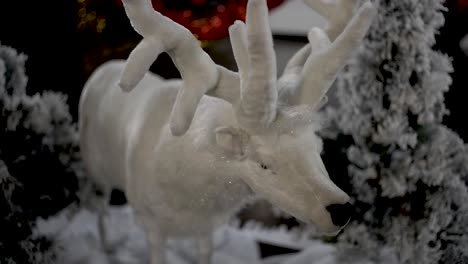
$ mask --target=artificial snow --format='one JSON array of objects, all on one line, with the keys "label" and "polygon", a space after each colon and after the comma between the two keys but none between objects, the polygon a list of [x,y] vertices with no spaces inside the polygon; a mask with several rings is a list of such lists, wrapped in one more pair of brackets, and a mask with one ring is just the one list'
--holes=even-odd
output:
[{"label": "artificial snow", "polygon": [[[36,233],[54,237],[58,248],[58,264],[134,264],[149,263],[149,256],[144,232],[134,221],[132,209],[126,205],[121,207],[111,207],[109,215],[105,219],[109,243],[113,249],[112,252],[107,253],[102,250],[97,226],[97,215],[92,211],[85,209],[80,209],[71,219],[67,219],[67,211],[48,220],[39,220]],[[337,263],[335,255],[336,249],[333,245],[300,236],[281,228],[269,230],[254,224],[250,224],[242,228],[238,228],[236,223],[220,227],[214,234],[214,251],[212,263],[233,264],[330,264]],[[170,239],[167,246],[166,255],[169,264],[196,264],[197,247],[195,241]],[[261,259],[258,246],[259,242],[301,250],[299,253],[280,255]]]}]

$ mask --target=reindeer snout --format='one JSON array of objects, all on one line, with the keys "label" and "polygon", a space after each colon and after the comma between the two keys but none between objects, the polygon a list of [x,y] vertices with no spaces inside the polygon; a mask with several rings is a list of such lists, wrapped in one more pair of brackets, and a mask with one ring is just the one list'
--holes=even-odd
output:
[{"label": "reindeer snout", "polygon": [[346,225],[350,219],[353,209],[352,205],[350,203],[346,203],[344,204],[332,204],[326,207],[326,210],[330,213],[333,224],[337,226],[342,227]]}]

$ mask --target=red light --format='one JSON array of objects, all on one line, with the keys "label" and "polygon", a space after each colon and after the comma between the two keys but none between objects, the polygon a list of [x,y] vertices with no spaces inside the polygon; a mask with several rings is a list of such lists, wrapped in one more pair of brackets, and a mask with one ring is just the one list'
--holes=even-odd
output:
[{"label": "red light", "polygon": [[[199,40],[217,40],[222,39],[228,36],[228,27],[234,23],[234,21],[239,20],[245,21],[246,10],[245,9],[248,0],[228,0],[222,1],[220,0],[218,5],[212,5],[213,1],[203,0],[193,0],[187,1],[187,4],[172,9],[167,8],[163,0],[151,0],[154,9],[190,30],[193,34],[197,36]],[[268,5],[270,10],[278,6],[284,2],[284,0],[268,0]],[[123,0],[116,0],[120,2]],[[195,6],[198,8],[193,8]]]}]

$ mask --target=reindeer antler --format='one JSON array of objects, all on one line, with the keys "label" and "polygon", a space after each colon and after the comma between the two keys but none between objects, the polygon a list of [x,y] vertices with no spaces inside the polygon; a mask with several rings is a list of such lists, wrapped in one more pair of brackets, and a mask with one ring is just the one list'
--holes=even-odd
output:
[{"label": "reindeer antler", "polygon": [[[279,81],[279,92],[282,101],[286,101],[291,104],[308,104],[314,107],[317,106],[335,79],[337,74],[359,45],[367,32],[371,22],[376,13],[375,7],[368,1],[361,6],[354,16],[353,12],[358,1],[356,0],[304,0],[307,4],[315,10],[321,15],[328,19],[328,24],[325,31],[314,27],[308,34],[309,44],[298,51],[288,63],[282,76]],[[299,92],[295,90],[299,88]]]},{"label": "reindeer antler", "polygon": [[353,16],[354,11],[356,6],[357,6],[358,0],[304,0],[304,2],[322,16],[327,19],[327,23],[325,31],[329,39],[333,41],[342,33],[344,29]]},{"label": "reindeer antler", "polygon": [[[201,97],[206,93],[226,100],[235,106],[238,121],[244,128],[254,130],[267,127],[276,117],[278,92],[282,100],[289,99],[291,103],[317,105],[330,86],[338,72],[358,46],[367,31],[376,12],[372,4],[368,2],[361,6],[356,15],[352,18],[352,8],[358,0],[306,0],[308,4],[330,20],[326,33],[319,29],[312,29],[309,35],[309,43],[291,59],[278,83],[276,81],[276,60],[268,17],[268,9],[265,0],[249,0],[247,8],[247,25],[237,21],[229,30],[235,58],[239,69],[239,75],[215,64],[201,48],[198,42],[189,31],[153,9],[149,0],[124,0],[125,9],[134,29],[144,37],[140,44],[133,50],[128,59],[120,83],[123,90],[130,91],[143,77],[159,54],[165,51],[170,55],[181,74],[183,81],[171,113],[170,128],[174,135],[183,135],[190,125]],[[290,96],[289,92],[293,92],[294,96]]]},{"label": "reindeer antler", "polygon": [[241,81],[241,93],[240,103],[237,109],[237,117],[239,122],[246,128],[255,129],[265,127],[275,119],[277,103],[276,74],[276,59],[273,47],[273,41],[268,18],[268,9],[265,0],[249,0],[247,7],[247,15],[246,19],[247,25],[239,21],[230,27],[230,36],[235,58],[238,65]]},{"label": "reindeer antler", "polygon": [[149,0],[124,0],[124,6],[127,14],[135,30],[144,37],[140,44],[133,50],[129,57],[120,82],[121,88],[126,91],[133,89],[143,77],[159,54],[165,51],[169,54],[180,72],[183,80],[183,85],[178,94],[171,113],[170,126],[173,135],[181,135],[188,129],[200,99],[206,93],[226,100],[235,106],[238,120],[244,127],[254,129],[259,125],[264,127],[275,118],[277,97],[276,80],[276,65],[271,32],[268,19],[268,9],[265,0],[249,0],[247,10],[247,30],[242,22],[237,22],[235,26],[230,29],[231,38],[242,78],[239,81],[239,75],[215,64],[211,59],[200,47],[198,42],[189,31],[153,9]]},{"label": "reindeer antler", "polygon": [[304,65],[303,72],[303,82],[302,87],[296,101],[297,103],[302,104],[306,103],[315,106],[318,104],[332,84],[338,73],[353,54],[356,49],[361,43],[370,26],[372,19],[376,14],[376,10],[370,2],[366,2],[360,8],[341,34],[331,43],[326,34],[321,29],[313,29],[309,35],[309,40],[311,44],[311,54]]},{"label": "reindeer antler", "polygon": [[217,91],[212,90],[219,81],[230,84],[238,82],[236,74],[215,64],[209,56],[203,51],[195,37],[186,29],[153,9],[150,0],[123,0],[124,7],[132,25],[137,32],[144,38],[130,54],[119,84],[124,91],[131,91],[141,80],[149,69],[151,65],[162,52],[167,52],[180,72],[183,80],[183,85],[179,91],[171,113],[170,124],[171,131],[175,135],[183,135],[190,125],[196,109],[201,98],[206,92],[210,91],[217,96],[233,103],[239,97],[238,92],[226,88],[232,88],[232,84]]}]

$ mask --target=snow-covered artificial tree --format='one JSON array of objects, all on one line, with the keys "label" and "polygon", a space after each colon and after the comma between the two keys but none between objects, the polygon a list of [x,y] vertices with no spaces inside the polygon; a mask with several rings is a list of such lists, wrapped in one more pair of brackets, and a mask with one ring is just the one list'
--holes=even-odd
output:
[{"label": "snow-covered artificial tree", "polygon": [[468,33],[460,42],[460,46],[464,53],[468,56]]},{"label": "snow-covered artificial tree", "polygon": [[[335,87],[339,105],[325,111],[332,121],[323,133],[327,138],[324,148],[327,166],[331,170],[330,175],[345,178],[336,180],[354,198],[355,214],[352,221],[339,238],[339,244],[347,246],[354,245],[379,263],[385,263],[379,257],[389,250],[395,253],[397,263],[468,263],[468,194],[467,190],[468,172],[468,148],[455,132],[442,125],[442,119],[447,113],[444,103],[444,95],[451,83],[450,73],[452,69],[450,58],[432,49],[438,29],[444,24],[443,0],[383,0],[378,2],[378,17],[374,22],[362,47],[339,77]],[[341,175],[337,175],[338,167],[344,168]]]},{"label": "snow-covered artificial tree", "polygon": [[[18,54],[14,49],[0,45],[0,191],[0,263],[50,263],[50,258],[54,256],[51,250],[53,243],[47,237],[33,237],[33,229],[38,218],[47,218],[77,200],[78,180],[78,174],[80,170],[80,160],[78,156],[78,136],[77,129],[70,115],[65,96],[59,93],[46,91],[40,94],[28,95],[26,90],[27,78],[25,71],[26,55]],[[53,69],[51,69],[51,81],[53,81]]]}]

